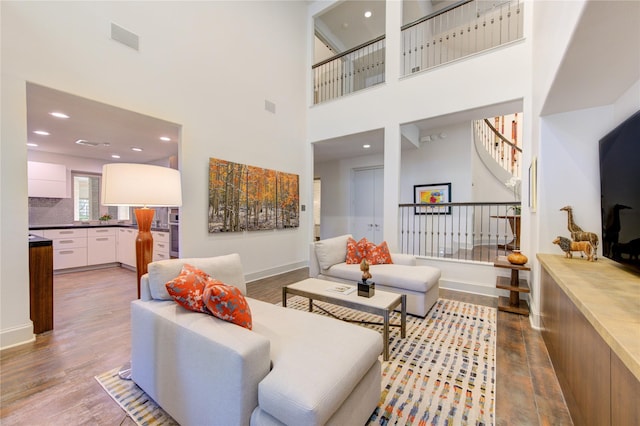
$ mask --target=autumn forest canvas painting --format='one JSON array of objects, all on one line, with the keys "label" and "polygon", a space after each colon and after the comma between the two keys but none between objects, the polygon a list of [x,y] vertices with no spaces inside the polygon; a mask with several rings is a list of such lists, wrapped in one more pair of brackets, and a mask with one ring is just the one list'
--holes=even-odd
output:
[{"label": "autumn forest canvas painting", "polygon": [[209,233],[281,229],[299,227],[299,179],[298,175],[236,163],[210,157],[209,164],[209,198],[208,227]]}]

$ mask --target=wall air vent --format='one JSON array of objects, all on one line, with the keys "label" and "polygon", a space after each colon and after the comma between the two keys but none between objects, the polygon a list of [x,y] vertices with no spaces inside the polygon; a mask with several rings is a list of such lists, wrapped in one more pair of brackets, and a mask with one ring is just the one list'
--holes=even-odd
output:
[{"label": "wall air vent", "polygon": [[79,145],[87,146],[91,147],[95,147],[101,144],[99,144],[99,143],[87,141],[87,140],[80,139],[75,142],[75,143]]},{"label": "wall air vent", "polygon": [[139,36],[136,34],[112,22],[111,25],[111,38],[116,41],[121,43],[139,52]]}]

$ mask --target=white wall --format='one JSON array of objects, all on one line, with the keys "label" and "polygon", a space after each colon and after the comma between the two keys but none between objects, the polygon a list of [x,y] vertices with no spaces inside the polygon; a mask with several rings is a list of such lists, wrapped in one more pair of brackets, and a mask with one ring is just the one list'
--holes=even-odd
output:
[{"label": "white wall", "polygon": [[[310,206],[312,198],[309,166],[310,152],[305,140],[307,37],[306,2],[214,2],[1,2],[2,76],[2,101],[0,250],[1,348],[32,338],[28,301],[26,142],[26,81],[32,82],[151,116],[182,124],[182,134],[179,158],[183,181],[182,234],[182,256],[208,256],[233,252],[240,252],[246,275],[252,278],[306,265],[308,240],[312,234],[309,209],[302,214],[300,228],[295,230],[218,235],[207,234],[208,158],[213,157],[299,174],[301,201]],[[135,51],[109,39],[111,21],[140,35],[140,52]],[[276,104],[276,114],[264,110],[265,99]]]},{"label": "white wall", "polygon": [[[640,110],[640,81],[634,84],[615,104],[542,117],[540,150],[542,159],[539,165],[539,202],[545,208],[540,210],[540,234],[541,238],[538,251],[546,253],[560,253],[559,248],[550,242],[558,235],[568,237],[567,214],[558,210],[567,204],[573,207],[574,220],[583,230],[597,233],[602,243],[601,225],[599,161],[599,140],[634,112]],[[599,245],[598,255],[602,255],[602,244]]]},{"label": "white wall", "polygon": [[371,155],[319,163],[314,166],[314,177],[321,179],[321,216],[320,235],[322,239],[350,233],[352,209],[353,190],[352,186],[353,170],[358,169],[384,166],[384,161],[382,155]]},{"label": "white wall", "polygon": [[470,141],[470,130],[471,123],[459,123],[459,124],[440,129],[439,132],[446,134],[446,138],[422,143],[420,149],[402,151],[400,186],[400,203],[414,203],[414,185],[445,183],[451,183],[452,202],[466,202],[471,200],[472,165],[471,161],[473,147]]}]

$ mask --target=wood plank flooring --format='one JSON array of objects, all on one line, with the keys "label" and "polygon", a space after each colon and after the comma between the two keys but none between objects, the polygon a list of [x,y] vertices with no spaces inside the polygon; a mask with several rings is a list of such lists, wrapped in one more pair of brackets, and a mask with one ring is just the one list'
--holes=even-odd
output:
[{"label": "wood plank flooring", "polygon": [[[0,425],[131,425],[135,424],[96,382],[95,376],[123,364],[129,360],[130,346],[129,303],[136,298],[135,271],[115,267],[54,276],[54,330],[38,335],[35,342],[4,350],[0,354]],[[539,331],[530,328],[528,318],[498,311],[497,372],[497,425],[568,425],[572,423]],[[247,284],[248,296],[273,303],[281,302],[281,286],[306,278],[309,270],[302,269]],[[497,307],[497,299],[441,289],[440,297]]]}]

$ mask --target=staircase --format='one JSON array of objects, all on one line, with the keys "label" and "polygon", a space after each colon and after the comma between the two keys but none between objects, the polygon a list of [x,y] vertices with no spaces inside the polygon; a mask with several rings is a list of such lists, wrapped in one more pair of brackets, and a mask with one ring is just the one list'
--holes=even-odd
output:
[{"label": "staircase", "polygon": [[481,160],[497,180],[508,186],[519,185],[521,177],[522,149],[518,129],[522,129],[522,113],[515,114],[474,121],[474,145]]}]

